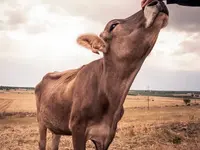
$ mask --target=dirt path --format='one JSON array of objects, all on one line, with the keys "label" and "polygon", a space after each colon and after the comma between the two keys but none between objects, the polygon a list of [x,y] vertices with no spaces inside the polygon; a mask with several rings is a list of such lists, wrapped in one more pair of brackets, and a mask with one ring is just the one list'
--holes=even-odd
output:
[{"label": "dirt path", "polygon": [[11,99],[0,99],[0,113],[5,112],[8,107],[12,104],[13,100]]}]

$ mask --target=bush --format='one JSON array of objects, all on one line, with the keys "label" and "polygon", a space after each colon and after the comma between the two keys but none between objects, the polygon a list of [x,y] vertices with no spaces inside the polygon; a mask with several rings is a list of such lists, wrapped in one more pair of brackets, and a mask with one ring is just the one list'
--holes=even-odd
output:
[{"label": "bush", "polygon": [[190,106],[190,104],[191,100],[187,98],[184,98],[183,100],[186,105],[189,106]]}]

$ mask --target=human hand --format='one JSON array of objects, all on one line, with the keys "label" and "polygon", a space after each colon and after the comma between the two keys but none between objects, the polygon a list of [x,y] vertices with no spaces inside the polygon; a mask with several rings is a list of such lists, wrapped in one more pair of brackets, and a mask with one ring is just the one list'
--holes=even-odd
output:
[{"label": "human hand", "polygon": [[142,0],[141,3],[141,7],[143,8],[149,3],[154,0]]},{"label": "human hand", "polygon": [[[141,7],[144,8],[145,6],[155,0],[142,0],[141,3]],[[164,0],[160,0],[158,1],[162,1]]]}]

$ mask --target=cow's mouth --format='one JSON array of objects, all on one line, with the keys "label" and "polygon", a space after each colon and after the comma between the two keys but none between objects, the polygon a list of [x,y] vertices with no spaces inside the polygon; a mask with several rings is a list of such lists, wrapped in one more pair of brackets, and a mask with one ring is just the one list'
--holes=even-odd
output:
[{"label": "cow's mouth", "polygon": [[[156,0],[154,1],[153,1],[145,6],[144,11],[144,15],[146,19],[146,22],[145,27],[147,28],[151,27],[157,18],[163,20],[162,26],[161,26],[162,28],[166,26],[168,21],[169,12],[165,4],[161,1]],[[160,17],[161,16],[163,17]]]}]

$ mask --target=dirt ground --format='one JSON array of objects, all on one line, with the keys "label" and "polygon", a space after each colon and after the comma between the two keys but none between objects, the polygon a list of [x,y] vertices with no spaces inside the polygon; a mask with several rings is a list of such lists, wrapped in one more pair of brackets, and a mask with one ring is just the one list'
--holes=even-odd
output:
[{"label": "dirt ground", "polygon": [[[109,149],[112,150],[184,150],[200,150],[200,105],[194,105],[194,101],[192,106],[185,106],[181,99],[168,98],[154,97],[150,97],[150,110],[146,109],[148,105],[147,101],[147,97],[137,96],[138,97],[128,96],[124,105],[125,109],[125,113],[118,125],[117,133]],[[38,133],[37,122],[35,116],[35,102],[33,93],[21,93],[13,92],[11,93],[0,93],[0,143],[0,150],[34,150],[38,149]],[[72,150],[72,144],[71,137],[64,136],[61,138],[60,149],[63,150]],[[50,150],[51,144],[51,133],[48,131],[48,144],[47,149]],[[90,141],[87,144],[87,149],[91,150],[95,148]]]}]

